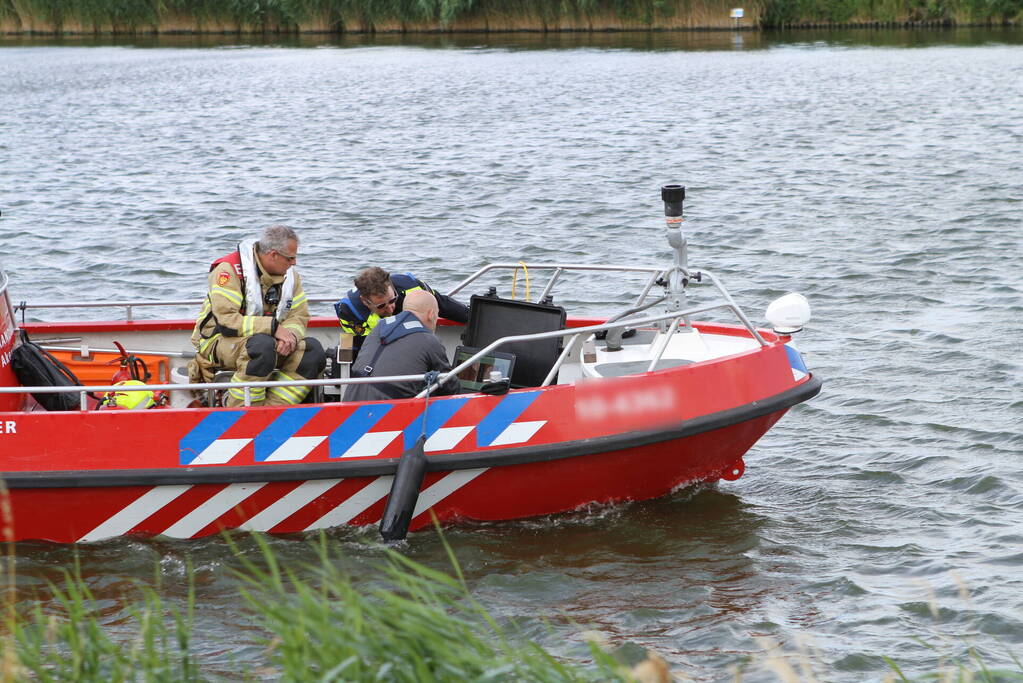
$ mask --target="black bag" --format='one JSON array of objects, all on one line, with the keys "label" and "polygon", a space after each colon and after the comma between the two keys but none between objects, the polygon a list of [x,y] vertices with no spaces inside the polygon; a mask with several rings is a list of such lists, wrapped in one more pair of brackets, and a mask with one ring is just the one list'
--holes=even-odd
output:
[{"label": "black bag", "polygon": [[[41,386],[81,386],[80,382],[68,368],[51,354],[36,344],[30,341],[26,332],[21,329],[21,344],[13,350],[11,357],[13,369],[22,386],[36,387]],[[48,411],[64,411],[77,410],[79,406],[79,395],[73,392],[68,393],[36,393],[32,394],[36,401]]]}]

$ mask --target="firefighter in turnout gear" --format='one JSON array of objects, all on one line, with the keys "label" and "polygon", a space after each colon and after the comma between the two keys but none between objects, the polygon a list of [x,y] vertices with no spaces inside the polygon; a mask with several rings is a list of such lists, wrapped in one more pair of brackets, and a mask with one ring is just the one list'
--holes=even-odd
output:
[{"label": "firefighter in turnout gear", "polygon": [[[297,260],[298,238],[290,227],[276,225],[264,229],[259,241],[249,240],[241,243],[237,251],[215,260],[208,273],[208,293],[196,322],[191,339],[197,351],[195,366],[189,373],[208,383],[217,370],[235,370],[230,382],[269,381],[297,381],[317,378],[325,367],[325,354],[319,340],[305,336],[309,317],[307,299],[294,266]],[[252,405],[290,405],[300,403],[309,391],[307,386],[282,386],[269,388],[252,387],[248,389]],[[245,388],[229,387],[226,405],[233,406],[244,405]]]}]

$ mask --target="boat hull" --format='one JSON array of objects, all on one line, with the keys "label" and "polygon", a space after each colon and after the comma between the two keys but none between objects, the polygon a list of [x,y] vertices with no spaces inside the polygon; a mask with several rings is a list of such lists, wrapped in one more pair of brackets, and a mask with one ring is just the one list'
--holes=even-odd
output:
[{"label": "boat hull", "polygon": [[[5,540],[41,539],[59,542],[91,541],[124,535],[195,538],[237,528],[279,533],[293,533],[348,524],[366,525],[380,522],[397,458],[319,466],[304,464],[262,468],[269,477],[260,478],[260,469],[246,466],[174,473],[163,469],[108,471],[75,471],[8,474],[11,517],[2,526]],[[686,483],[731,478],[743,469],[742,456],[784,414],[788,407],[818,392],[820,383],[811,379],[792,390],[758,404],[657,428],[589,440],[433,457],[411,522],[412,531],[430,524],[434,515],[441,522],[510,520],[572,510],[587,505],[657,498]]]},{"label": "boat hull", "polygon": [[[655,498],[687,482],[737,478],[744,471],[742,456],[792,406],[819,393],[821,381],[809,374],[785,338],[767,334],[768,343],[727,356],[637,374],[512,391],[502,397],[474,394],[435,398],[425,407],[423,399],[271,407],[52,412],[27,410],[0,412],[0,470],[10,505],[0,507],[0,538],[78,542],[130,535],[194,538],[236,528],[286,534],[336,526],[377,524],[382,516],[398,459],[425,431],[427,472],[411,524],[413,530],[429,524],[434,515],[442,522],[508,520],[568,511],[586,505]],[[745,331],[725,326],[705,326],[704,332],[741,338]]]}]

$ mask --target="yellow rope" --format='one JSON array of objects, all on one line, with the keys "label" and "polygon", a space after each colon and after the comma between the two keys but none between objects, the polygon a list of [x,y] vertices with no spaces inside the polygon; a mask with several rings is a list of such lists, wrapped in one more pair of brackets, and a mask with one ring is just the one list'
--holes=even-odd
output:
[{"label": "yellow rope", "polygon": [[[525,300],[530,301],[531,299],[531,288],[527,265],[520,260],[519,264],[524,272],[525,286]],[[517,278],[519,268],[516,268],[513,272],[513,281],[511,291],[511,298],[516,300]]]}]

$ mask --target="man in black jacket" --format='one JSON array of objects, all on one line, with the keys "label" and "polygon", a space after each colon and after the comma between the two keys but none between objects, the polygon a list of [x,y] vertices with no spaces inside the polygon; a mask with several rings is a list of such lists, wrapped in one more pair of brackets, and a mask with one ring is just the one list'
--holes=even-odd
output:
[{"label": "man in black jacket", "polygon": [[[437,298],[423,289],[406,293],[403,312],[381,320],[367,337],[353,367],[353,377],[378,377],[400,375],[420,375],[432,370],[446,373],[451,368],[443,345],[434,333],[439,315]],[[344,397],[345,401],[381,400],[414,397],[423,387],[423,381],[403,381],[372,384],[358,384],[349,386]],[[456,378],[452,377],[433,391],[434,396],[458,393],[460,386]]]}]

